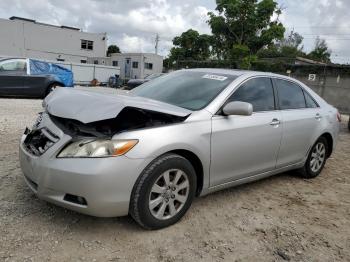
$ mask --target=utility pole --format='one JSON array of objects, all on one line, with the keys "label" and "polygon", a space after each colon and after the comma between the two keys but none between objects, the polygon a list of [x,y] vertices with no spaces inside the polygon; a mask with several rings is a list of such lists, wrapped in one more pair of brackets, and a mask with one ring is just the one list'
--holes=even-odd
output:
[{"label": "utility pole", "polygon": [[155,54],[158,54],[158,47],[160,40],[159,34],[157,32],[155,40]]}]

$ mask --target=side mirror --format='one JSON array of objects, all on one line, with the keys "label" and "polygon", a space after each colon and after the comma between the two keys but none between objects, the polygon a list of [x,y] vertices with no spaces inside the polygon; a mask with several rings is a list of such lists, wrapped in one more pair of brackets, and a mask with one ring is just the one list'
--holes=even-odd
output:
[{"label": "side mirror", "polygon": [[235,102],[230,102],[226,104],[223,108],[223,111],[224,115],[239,115],[248,116],[252,115],[253,112],[253,108],[252,104],[246,102],[234,101]]}]

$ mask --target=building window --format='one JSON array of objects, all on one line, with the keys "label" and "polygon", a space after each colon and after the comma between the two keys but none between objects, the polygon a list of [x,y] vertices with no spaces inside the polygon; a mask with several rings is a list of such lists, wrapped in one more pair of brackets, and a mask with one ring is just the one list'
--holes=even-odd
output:
[{"label": "building window", "polygon": [[56,60],[60,62],[64,62],[65,60],[66,59],[57,58]]},{"label": "building window", "polygon": [[132,62],[132,68],[138,68],[138,62]]},{"label": "building window", "polygon": [[118,65],[118,61],[112,61],[112,66],[113,66],[117,67]]},{"label": "building window", "polygon": [[145,69],[147,69],[152,70],[153,68],[153,63],[145,63]]},{"label": "building window", "polygon": [[87,62],[87,60],[80,60],[80,63],[86,64]]},{"label": "building window", "polygon": [[98,61],[99,60],[94,60],[94,64],[99,64]]},{"label": "building window", "polygon": [[81,42],[81,49],[88,50],[93,50],[93,41],[85,40],[82,39]]}]

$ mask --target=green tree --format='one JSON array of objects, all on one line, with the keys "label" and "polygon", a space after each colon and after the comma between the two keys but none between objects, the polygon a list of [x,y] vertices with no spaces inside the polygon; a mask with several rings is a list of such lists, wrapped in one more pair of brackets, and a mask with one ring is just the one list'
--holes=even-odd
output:
[{"label": "green tree", "polygon": [[[247,56],[240,55],[239,50],[245,49],[251,54],[255,54],[262,48],[273,43],[274,40],[282,39],[284,35],[285,29],[283,25],[279,22],[278,17],[281,13],[281,10],[278,6],[277,2],[273,0],[216,0],[218,15],[212,12],[208,12],[209,18],[208,23],[211,28],[215,41],[213,45],[214,50],[218,58],[228,59],[242,59]],[[271,18],[276,14],[276,19]]]},{"label": "green tree", "polygon": [[169,61],[171,64],[175,61],[182,60],[204,60],[209,58],[211,53],[211,47],[212,37],[208,35],[204,34],[199,34],[196,30],[190,29],[188,31],[184,32],[179,36],[178,36],[173,39],[173,43],[174,47],[170,50]]},{"label": "green tree", "polygon": [[308,58],[322,62],[328,63],[331,62],[330,58],[331,54],[331,50],[328,49],[328,46],[325,40],[320,38],[321,37],[317,37],[315,41],[315,46],[313,50],[307,55]]},{"label": "green tree", "polygon": [[287,59],[292,58],[294,59],[299,56],[304,57],[307,55],[303,52],[303,48],[302,41],[303,43],[303,38],[299,33],[292,31],[291,31],[288,36],[280,40],[276,41],[276,43],[271,44],[263,49],[259,50],[258,55],[259,58],[282,58],[280,59],[287,58]]},{"label": "green tree", "polygon": [[120,48],[116,45],[109,45],[107,51],[107,56],[110,56],[110,54],[115,53],[121,53]]}]

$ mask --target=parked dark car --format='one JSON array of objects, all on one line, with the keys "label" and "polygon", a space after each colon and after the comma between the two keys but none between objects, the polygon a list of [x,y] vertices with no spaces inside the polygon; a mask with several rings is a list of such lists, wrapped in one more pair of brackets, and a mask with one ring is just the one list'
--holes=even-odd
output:
[{"label": "parked dark car", "polygon": [[54,64],[36,60],[19,58],[12,58],[10,59],[0,59],[0,96],[33,97],[38,97],[43,98],[55,88],[58,86],[73,86],[73,75],[71,71],[61,66]]},{"label": "parked dark car", "polygon": [[133,89],[138,86],[153,79],[157,78],[165,74],[163,73],[156,73],[148,76],[143,79],[130,79],[127,83],[127,88],[125,89],[129,90]]}]

